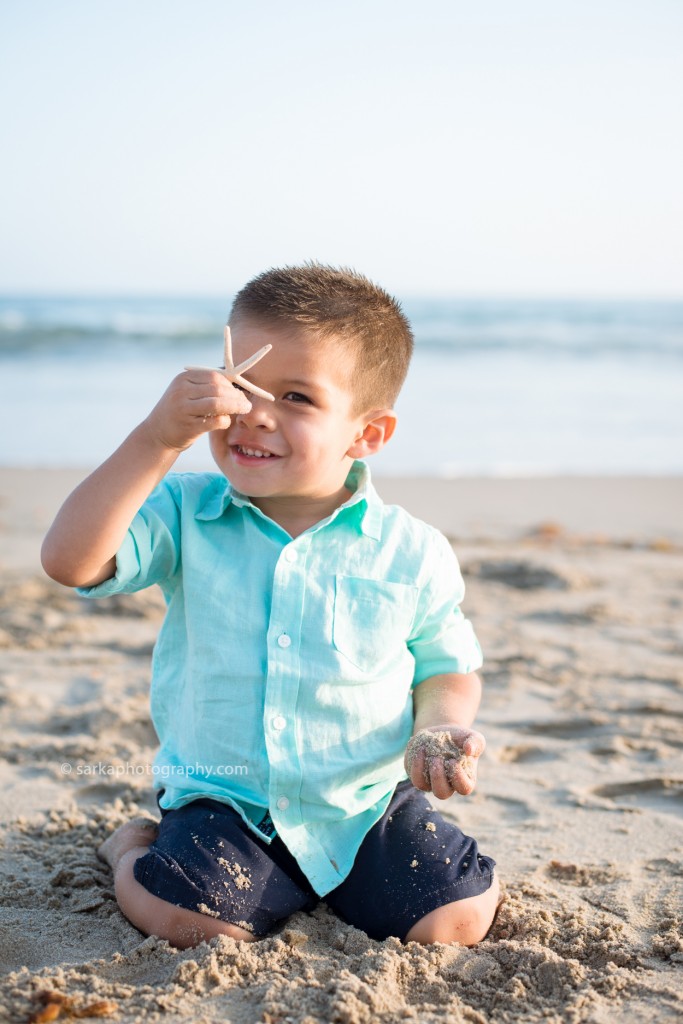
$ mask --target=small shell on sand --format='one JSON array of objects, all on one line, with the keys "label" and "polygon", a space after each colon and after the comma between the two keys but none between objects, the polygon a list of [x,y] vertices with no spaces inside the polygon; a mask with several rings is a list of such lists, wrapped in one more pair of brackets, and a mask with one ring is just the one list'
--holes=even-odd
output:
[{"label": "small shell on sand", "polygon": [[99,1000],[76,1009],[72,1010],[71,1013],[74,1017],[101,1017],[108,1016],[114,1013],[118,1010],[118,1004],[110,1000]]},{"label": "small shell on sand", "polygon": [[29,1019],[29,1024],[46,1024],[59,1018],[63,1012],[68,1018],[102,1017],[108,1016],[116,1012],[118,1008],[118,1003],[106,999],[78,1005],[78,997],[69,996],[64,993],[54,990],[44,990],[36,994],[43,1004],[42,1008],[33,1013]]},{"label": "small shell on sand", "polygon": [[29,1024],[47,1024],[52,1021],[57,1020],[61,1013],[62,1003],[49,1002],[43,1008],[33,1013],[29,1019]]}]

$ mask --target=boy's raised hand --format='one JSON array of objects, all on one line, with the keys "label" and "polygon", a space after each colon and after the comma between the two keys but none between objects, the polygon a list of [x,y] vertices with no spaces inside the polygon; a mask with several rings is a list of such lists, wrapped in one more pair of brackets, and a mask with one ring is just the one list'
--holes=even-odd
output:
[{"label": "boy's raised hand", "polygon": [[218,370],[191,368],[176,376],[146,419],[145,425],[152,438],[168,450],[180,452],[188,448],[204,433],[229,427],[233,416],[250,412],[252,406],[245,393],[237,388]]},{"label": "boy's raised hand", "polygon": [[135,515],[152,491],[172,467],[181,451],[187,449],[201,434],[230,427],[232,416],[249,412],[252,407],[246,396],[218,370],[199,368],[184,371],[174,379],[148,416],[138,425],[109,458],[84,480],[65,501],[44,541],[41,554],[43,566],[49,576],[68,587],[93,586],[113,576],[116,570],[116,554]]},{"label": "boy's raised hand", "polygon": [[413,735],[406,749],[404,761],[406,772],[415,787],[425,792],[431,791],[439,799],[447,799],[455,792],[467,796],[474,790],[476,783],[478,759],[484,751],[486,744],[485,738],[480,732],[449,723],[423,727]]}]

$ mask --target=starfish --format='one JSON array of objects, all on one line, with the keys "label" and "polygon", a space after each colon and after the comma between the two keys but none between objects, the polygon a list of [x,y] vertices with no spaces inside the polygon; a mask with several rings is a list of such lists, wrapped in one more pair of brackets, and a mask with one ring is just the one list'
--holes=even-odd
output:
[{"label": "starfish", "polygon": [[236,366],[233,363],[233,359],[230,326],[226,325],[224,329],[224,368],[218,368],[202,366],[186,366],[185,370],[212,370],[223,374],[229,381],[254,394],[273,402],[275,397],[270,393],[258,387],[242,377],[241,374],[253,366],[273,348],[271,344],[265,345],[254,354]]}]

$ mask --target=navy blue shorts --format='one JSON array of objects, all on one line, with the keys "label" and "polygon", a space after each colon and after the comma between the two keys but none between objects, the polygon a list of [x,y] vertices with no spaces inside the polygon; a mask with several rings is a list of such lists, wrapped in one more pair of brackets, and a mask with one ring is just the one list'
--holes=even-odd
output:
[{"label": "navy blue shorts", "polygon": [[[194,801],[176,810],[162,810],[158,837],[134,864],[134,877],[151,893],[172,904],[216,917],[263,937],[294,912],[312,910],[320,900],[279,835],[269,844],[254,834],[232,807],[209,798]],[[398,784],[385,813],[364,838],[348,878],[321,899],[342,919],[379,941],[394,935],[403,941],[410,928],[426,914],[450,902],[484,893],[491,886],[495,861],[478,853],[477,842],[444,818],[431,805],[425,795],[406,780]]]}]

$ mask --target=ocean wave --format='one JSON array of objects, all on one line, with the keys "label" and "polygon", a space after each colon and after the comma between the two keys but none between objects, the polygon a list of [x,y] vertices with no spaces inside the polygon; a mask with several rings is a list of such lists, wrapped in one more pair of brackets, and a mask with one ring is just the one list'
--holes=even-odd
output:
[{"label": "ocean wave", "polygon": [[[443,356],[464,356],[503,353],[535,356],[549,355],[587,357],[610,354],[627,356],[656,355],[683,358],[683,332],[650,334],[636,336],[620,334],[609,336],[594,332],[562,337],[539,331],[532,334],[480,331],[475,334],[453,330],[449,335],[420,334],[419,327],[416,331],[416,346],[421,350]],[[113,357],[123,349],[142,345],[147,352],[156,349],[206,347],[207,343],[215,343],[217,353],[222,345],[221,331],[178,328],[174,330],[156,331],[93,329],[72,325],[37,327],[33,325],[8,330],[0,323],[0,355],[28,355],[32,352],[44,351],[56,355],[64,353],[92,352],[96,344],[100,359],[110,350]]]},{"label": "ocean wave", "polygon": [[216,337],[220,344],[226,312],[225,301],[179,300],[168,303],[151,299],[136,299],[127,301],[59,298],[45,299],[34,298],[20,299],[0,298],[0,351],[9,352],[18,350],[86,346],[94,342],[116,345],[122,342],[169,343],[201,343]]},{"label": "ocean wave", "polygon": [[218,346],[222,345],[222,330],[182,326],[161,329],[123,328],[112,325],[95,328],[75,324],[43,325],[27,324],[20,327],[13,326],[9,328],[0,321],[0,352],[25,351],[29,349],[71,347],[81,346],[87,348],[94,341],[115,347],[129,342],[145,342],[152,346],[156,344],[190,344],[215,339]]},{"label": "ocean wave", "polygon": [[[587,356],[602,354],[683,356],[683,303],[662,303],[597,305],[593,303],[457,303],[434,301],[405,304],[420,349],[446,355],[472,355],[498,352]],[[60,352],[92,351],[95,344],[101,357],[109,347],[113,354],[127,345],[141,345],[148,350],[167,346],[190,348],[215,342],[220,348],[225,314],[225,302],[178,301],[171,305],[140,299],[133,304],[71,300],[0,300],[0,355],[27,355],[37,350]]]}]

